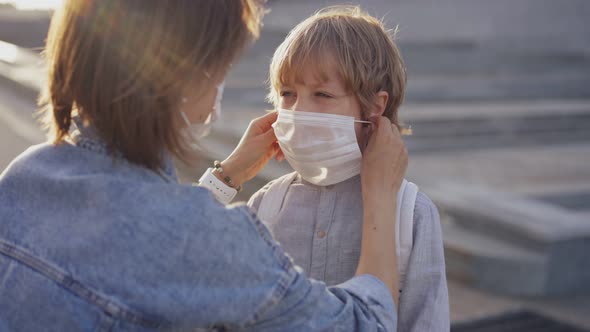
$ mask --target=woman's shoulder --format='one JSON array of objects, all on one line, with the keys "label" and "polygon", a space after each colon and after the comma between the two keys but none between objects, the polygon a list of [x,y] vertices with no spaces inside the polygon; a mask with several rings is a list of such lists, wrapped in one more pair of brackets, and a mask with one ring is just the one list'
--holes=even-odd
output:
[{"label": "woman's shoulder", "polygon": [[39,144],[30,146],[11,161],[0,175],[0,182],[4,184],[16,184],[16,187],[22,189],[22,183],[42,182],[49,178],[59,177],[68,173],[68,170],[73,167],[72,164],[78,164],[77,158],[67,153],[63,153],[67,147],[46,142]]},{"label": "woman's shoulder", "polygon": [[92,180],[99,179],[104,182],[109,182],[113,180],[128,184],[134,181],[140,184],[146,182],[161,182],[162,177],[155,172],[146,169],[113,156],[107,153],[99,153],[74,145],[69,142],[65,141],[57,144],[47,142],[31,146],[15,158],[6,168],[4,176],[15,180],[34,181],[56,181],[62,183],[67,180],[79,181],[92,184]]},{"label": "woman's shoulder", "polygon": [[33,145],[27,148],[10,162],[6,169],[13,172],[18,171],[32,164],[38,163],[48,159],[51,159],[52,155],[50,151],[54,150],[54,145],[47,143],[40,143],[42,144]]}]

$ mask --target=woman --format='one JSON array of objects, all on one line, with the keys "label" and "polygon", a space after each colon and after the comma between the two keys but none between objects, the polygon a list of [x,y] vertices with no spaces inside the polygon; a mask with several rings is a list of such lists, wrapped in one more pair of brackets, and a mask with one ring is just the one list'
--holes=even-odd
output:
[{"label": "woman", "polygon": [[164,1],[148,0],[70,0],[53,16],[47,44],[49,75],[45,112],[52,142],[32,147],[15,159],[0,177],[0,331],[127,331],[216,329],[270,331],[395,331],[395,306],[391,295],[398,292],[393,232],[396,195],[407,164],[407,155],[397,131],[386,118],[379,119],[364,155],[362,177],[364,212],[362,251],[356,277],[332,288],[308,278],[290,260],[259,220],[244,206],[225,206],[243,182],[250,180],[278,151],[271,124],[277,119],[274,112],[253,121],[235,151],[201,178],[201,187],[178,184],[170,157],[194,160],[192,145],[207,132],[218,111],[225,73],[244,47],[258,35],[262,7],[253,0]]}]

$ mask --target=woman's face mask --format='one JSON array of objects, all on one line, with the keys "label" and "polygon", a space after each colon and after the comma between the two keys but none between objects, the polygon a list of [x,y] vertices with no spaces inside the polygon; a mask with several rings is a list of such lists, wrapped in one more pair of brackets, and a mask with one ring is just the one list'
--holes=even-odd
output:
[{"label": "woman's face mask", "polygon": [[180,111],[181,116],[186,125],[186,126],[183,130],[188,139],[192,141],[191,143],[198,143],[199,140],[209,135],[211,128],[213,124],[221,115],[221,103],[225,84],[224,80],[217,88],[213,109],[209,114],[205,121],[201,123],[191,123],[188,116],[184,111]]},{"label": "woman's face mask", "polygon": [[274,131],[281,149],[292,168],[300,174],[302,178],[311,183],[322,186],[338,183],[348,179],[360,173],[362,157],[357,140],[355,129],[355,123],[372,123],[368,121],[355,120],[354,117],[332,114],[295,111],[280,109],[277,120],[273,125]]}]

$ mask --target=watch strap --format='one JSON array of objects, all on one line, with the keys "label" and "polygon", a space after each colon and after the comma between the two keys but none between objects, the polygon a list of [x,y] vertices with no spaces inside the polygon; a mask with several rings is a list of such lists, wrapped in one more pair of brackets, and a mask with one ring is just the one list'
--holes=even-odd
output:
[{"label": "watch strap", "polygon": [[199,185],[208,188],[221,203],[225,204],[229,204],[237,194],[237,190],[229,186],[219,179],[213,173],[214,168],[208,168],[207,170],[199,180]]}]

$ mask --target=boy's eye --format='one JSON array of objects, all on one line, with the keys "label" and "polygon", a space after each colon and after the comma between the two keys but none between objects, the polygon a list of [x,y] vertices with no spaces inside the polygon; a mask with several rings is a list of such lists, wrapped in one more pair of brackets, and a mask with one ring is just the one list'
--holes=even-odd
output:
[{"label": "boy's eye", "polygon": [[289,97],[293,96],[293,93],[290,91],[281,91],[280,94],[281,97]]},{"label": "boy's eye", "polygon": [[326,93],[322,92],[317,92],[314,94],[318,97],[327,98],[333,98],[332,96]]}]

